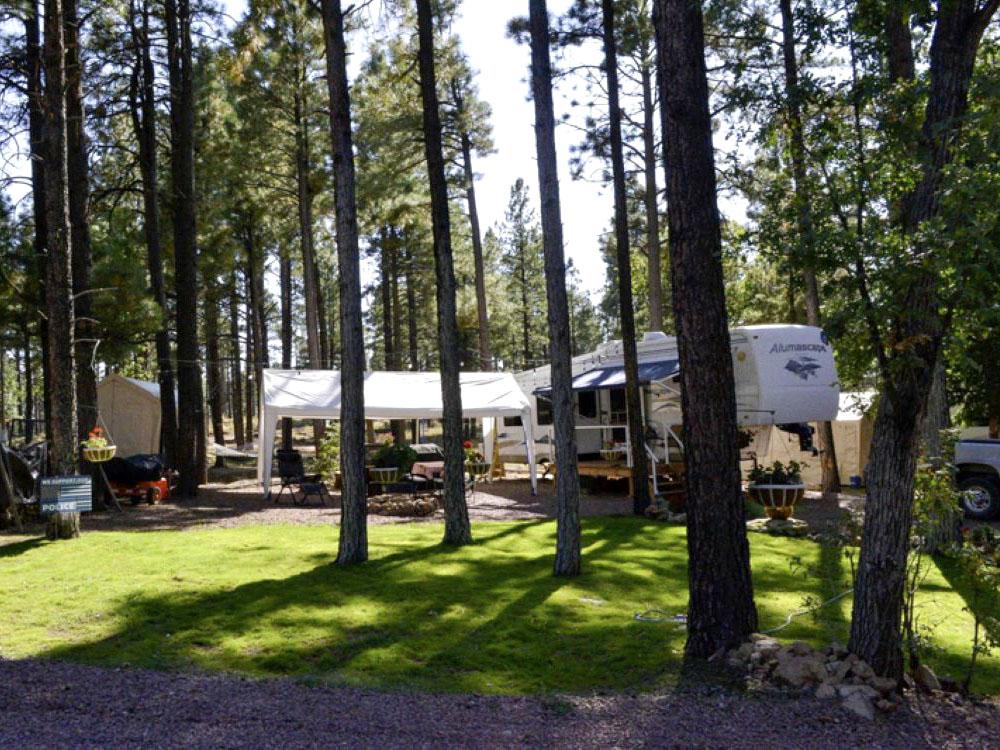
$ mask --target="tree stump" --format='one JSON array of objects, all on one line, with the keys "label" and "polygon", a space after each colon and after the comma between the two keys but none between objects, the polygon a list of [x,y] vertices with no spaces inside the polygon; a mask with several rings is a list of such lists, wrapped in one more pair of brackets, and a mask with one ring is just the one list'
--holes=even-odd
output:
[{"label": "tree stump", "polygon": [[46,529],[46,538],[53,541],[61,539],[67,539],[78,538],[80,535],[80,513],[76,512],[57,512],[51,514],[48,519]]}]

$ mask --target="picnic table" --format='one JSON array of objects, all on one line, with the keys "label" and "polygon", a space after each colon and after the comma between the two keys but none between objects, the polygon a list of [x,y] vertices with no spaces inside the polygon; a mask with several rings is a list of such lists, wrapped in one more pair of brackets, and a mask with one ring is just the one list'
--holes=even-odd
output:
[{"label": "picnic table", "polygon": [[444,461],[419,461],[414,463],[411,469],[411,474],[424,477],[428,479],[442,478],[444,471]]}]

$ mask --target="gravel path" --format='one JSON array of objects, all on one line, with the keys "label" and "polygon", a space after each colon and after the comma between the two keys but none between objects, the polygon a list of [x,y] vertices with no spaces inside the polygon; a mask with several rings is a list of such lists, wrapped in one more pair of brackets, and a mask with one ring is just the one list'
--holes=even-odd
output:
[{"label": "gravel path", "polygon": [[[195,499],[176,502],[171,500],[151,506],[124,504],[124,512],[110,511],[84,514],[82,521],[83,530],[109,531],[114,530],[180,530],[194,528],[281,524],[325,525],[340,523],[339,493],[332,493],[332,505],[322,506],[315,502],[302,507],[292,505],[286,492],[282,504],[266,501],[254,480],[242,480],[204,485]],[[475,521],[491,520],[496,521],[533,520],[555,517],[555,497],[549,484],[540,484],[538,496],[531,496],[529,480],[517,478],[479,485],[468,499],[470,518]],[[588,494],[581,497],[581,515],[587,516],[631,514],[632,500],[619,495]],[[430,515],[417,518],[369,514],[369,524],[444,521],[443,509]],[[27,533],[42,533],[43,526],[38,522],[26,529]],[[0,545],[5,537],[0,533]]]},{"label": "gravel path", "polygon": [[[83,531],[148,530],[180,530],[194,528],[281,524],[324,525],[338,524],[340,519],[339,493],[332,493],[332,505],[321,506],[314,502],[305,507],[293,506],[286,495],[283,502],[279,504],[265,500],[254,480],[228,477],[231,481],[204,485],[195,499],[182,501],[170,500],[153,506],[124,504],[124,512],[109,511],[85,514],[82,520]],[[550,482],[540,482],[538,496],[531,495],[530,486],[526,476],[480,484],[467,500],[472,521],[500,521],[533,520],[555,517],[555,497]],[[847,505],[857,499],[844,495],[836,499],[822,499],[818,493],[808,493],[808,500],[796,508],[796,517],[805,519],[817,530],[837,526],[848,514]],[[586,492],[581,497],[581,516],[632,515],[632,503],[630,498],[608,492]],[[424,517],[406,517],[370,514],[369,523],[376,524],[444,521],[443,510]],[[26,528],[26,533],[43,533],[43,524],[35,523]],[[0,545],[4,544],[6,534],[0,533]]]},{"label": "gravel path", "polygon": [[830,703],[792,697],[748,698],[724,691],[703,689],[662,695],[535,698],[373,692],[347,688],[310,687],[287,680],[250,681],[234,677],[186,675],[122,669],[112,670],[53,662],[0,660],[0,747],[78,747],[293,748],[306,747],[482,747],[558,746],[585,748],[631,747],[838,748],[857,746],[885,748],[980,748],[1000,746],[1000,704],[915,703],[873,723],[857,720]]}]

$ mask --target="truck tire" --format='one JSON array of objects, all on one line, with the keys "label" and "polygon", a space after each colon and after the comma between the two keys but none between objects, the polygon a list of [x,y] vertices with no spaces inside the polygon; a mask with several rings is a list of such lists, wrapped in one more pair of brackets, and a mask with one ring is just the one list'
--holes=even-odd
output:
[{"label": "truck tire", "polygon": [[959,482],[959,489],[963,492],[962,505],[967,516],[979,520],[989,520],[996,516],[1000,515],[1000,486],[997,481],[987,476],[973,476],[966,478]]}]

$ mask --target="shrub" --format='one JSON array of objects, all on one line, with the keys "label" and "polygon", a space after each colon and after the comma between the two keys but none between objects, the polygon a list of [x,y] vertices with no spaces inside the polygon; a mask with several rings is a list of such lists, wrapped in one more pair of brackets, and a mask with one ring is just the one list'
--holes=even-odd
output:
[{"label": "shrub", "polygon": [[338,421],[327,425],[327,429],[319,448],[315,461],[315,471],[321,474],[326,481],[333,481],[334,477],[340,466],[339,462],[340,442],[340,425]]},{"label": "shrub", "polygon": [[372,454],[372,461],[377,468],[388,468],[392,467],[399,468],[402,473],[409,473],[418,456],[408,443],[396,443],[390,438]]},{"label": "shrub", "polygon": [[801,483],[801,472],[803,465],[791,460],[788,464],[783,464],[779,461],[775,461],[770,467],[766,467],[755,465],[748,474],[748,478],[751,483],[758,484],[791,485]]}]

